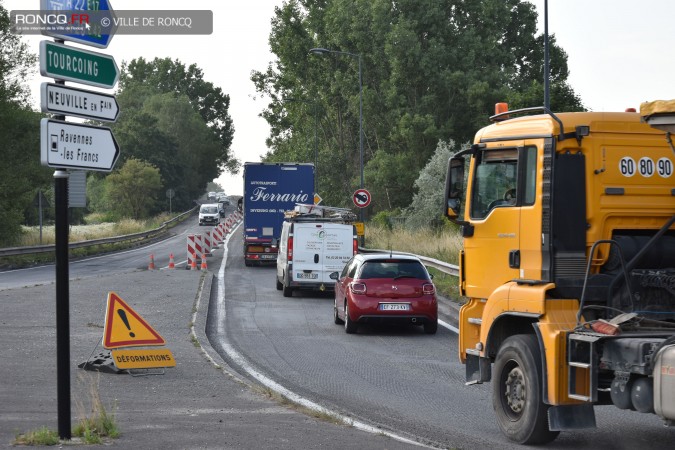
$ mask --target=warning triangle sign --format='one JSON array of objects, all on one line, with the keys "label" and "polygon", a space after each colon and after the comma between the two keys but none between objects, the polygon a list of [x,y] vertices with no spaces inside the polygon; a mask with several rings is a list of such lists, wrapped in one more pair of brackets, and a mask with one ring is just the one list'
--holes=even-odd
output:
[{"label": "warning triangle sign", "polygon": [[147,346],[157,346],[165,344],[165,340],[136,312],[114,292],[109,292],[107,302],[103,342],[103,348],[110,349],[124,347]]}]

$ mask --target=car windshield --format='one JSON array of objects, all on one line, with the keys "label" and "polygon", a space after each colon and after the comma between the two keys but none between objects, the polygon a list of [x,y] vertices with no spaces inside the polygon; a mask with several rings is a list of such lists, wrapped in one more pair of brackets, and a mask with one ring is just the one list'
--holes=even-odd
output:
[{"label": "car windshield", "polygon": [[413,278],[426,280],[428,277],[425,269],[418,261],[410,260],[404,260],[389,259],[385,260],[373,260],[365,262],[361,270],[359,278],[362,279],[385,278]]},{"label": "car windshield", "polygon": [[217,207],[213,206],[209,206],[211,207],[203,207],[201,210],[202,213],[217,213]]}]

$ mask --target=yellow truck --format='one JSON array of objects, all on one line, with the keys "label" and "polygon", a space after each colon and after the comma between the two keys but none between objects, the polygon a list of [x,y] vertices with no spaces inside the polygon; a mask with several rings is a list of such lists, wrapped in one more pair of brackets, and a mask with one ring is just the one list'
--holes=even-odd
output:
[{"label": "yellow truck", "polygon": [[498,104],[490,125],[478,131],[472,146],[449,159],[445,190],[445,215],[461,227],[464,245],[460,253],[460,293],[468,299],[459,312],[459,359],[465,364],[467,385],[492,381],[492,401],[499,427],[510,440],[524,444],[546,443],[556,438],[561,431],[595,427],[594,405],[613,404],[620,408],[659,415],[669,426],[675,422],[675,152],[669,132],[675,133],[675,101],[643,103],[641,111],[556,113],[542,107],[508,111],[506,104]]}]

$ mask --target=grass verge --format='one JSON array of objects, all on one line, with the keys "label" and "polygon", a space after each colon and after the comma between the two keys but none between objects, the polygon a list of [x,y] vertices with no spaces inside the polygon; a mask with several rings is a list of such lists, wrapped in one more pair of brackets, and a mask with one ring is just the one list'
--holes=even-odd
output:
[{"label": "grass verge", "polygon": [[[413,231],[398,227],[390,229],[369,223],[366,229],[366,248],[406,252],[428,257],[452,264],[458,264],[458,256],[462,246],[462,237],[458,232],[449,230],[437,231],[430,229],[418,229]],[[429,272],[434,276],[433,281],[439,294],[455,302],[460,302],[457,277],[450,275],[433,268],[429,268]]]}]

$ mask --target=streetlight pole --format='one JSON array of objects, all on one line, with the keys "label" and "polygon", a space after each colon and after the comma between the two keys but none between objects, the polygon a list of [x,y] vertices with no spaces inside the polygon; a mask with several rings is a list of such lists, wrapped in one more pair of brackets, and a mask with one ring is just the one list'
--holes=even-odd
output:
[{"label": "streetlight pole", "polygon": [[[322,55],[332,53],[332,54],[345,55],[357,58],[358,62],[359,88],[359,140],[360,162],[360,188],[364,189],[364,174],[363,151],[363,131],[362,127],[363,117],[363,112],[362,108],[363,104],[362,97],[362,62],[361,55],[353,53],[322,48],[311,48],[308,53]],[[364,208],[360,208],[360,221],[364,223]]]}]

